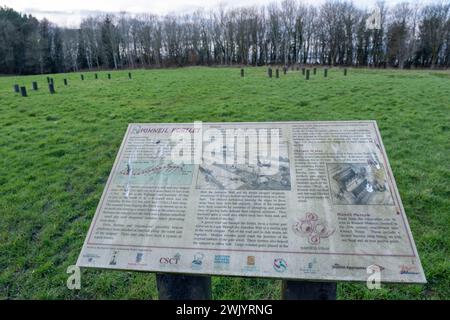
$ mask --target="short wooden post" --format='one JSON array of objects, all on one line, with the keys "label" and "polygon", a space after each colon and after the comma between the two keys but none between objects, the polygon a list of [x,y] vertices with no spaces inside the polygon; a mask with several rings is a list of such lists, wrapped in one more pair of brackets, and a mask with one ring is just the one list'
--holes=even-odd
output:
[{"label": "short wooden post", "polygon": [[82,82],[84,79],[84,75],[83,74],[80,75],[81,77]]},{"label": "short wooden post", "polygon": [[26,88],[27,87],[24,86],[20,87],[21,95],[23,97],[27,97],[27,93]]},{"label": "short wooden post", "polygon": [[68,84],[67,80],[65,77],[63,80],[65,86],[69,85]]},{"label": "short wooden post", "polygon": [[50,94],[54,94],[55,93],[54,84],[53,82],[52,82],[48,84],[49,88],[49,90]]},{"label": "short wooden post", "polygon": [[328,73],[328,69],[326,67],[324,70],[324,77],[327,77]]},{"label": "short wooden post", "polygon": [[268,74],[269,78],[272,78],[272,68],[269,68],[268,70]]},{"label": "short wooden post", "polygon": [[282,299],[285,300],[336,300],[336,282],[322,282],[304,281],[300,281],[282,280]]},{"label": "short wooden post", "polygon": [[18,84],[15,84],[14,87],[13,86],[15,92],[18,93],[20,92],[20,89]]},{"label": "short wooden post", "polygon": [[96,72],[94,76],[95,76],[95,79],[98,79],[98,74]]},{"label": "short wooden post", "polygon": [[279,70],[277,67],[276,72],[276,78],[279,78]]},{"label": "short wooden post", "polygon": [[347,68],[345,68],[344,71],[344,76],[347,76]]},{"label": "short wooden post", "polygon": [[111,75],[112,74],[108,73],[108,79],[111,79]]},{"label": "short wooden post", "polygon": [[128,74],[129,79],[132,79],[132,76],[130,71]]},{"label": "short wooden post", "polygon": [[306,72],[306,80],[309,80],[310,76],[310,69],[307,69]]},{"label": "short wooden post", "polygon": [[156,275],[157,287],[160,300],[211,300],[211,277],[207,276],[180,275],[157,273]]},{"label": "short wooden post", "polygon": [[317,72],[317,68],[315,68],[317,67],[313,68],[313,73],[315,76]]},{"label": "short wooden post", "polygon": [[306,68],[302,67],[302,75],[305,75],[305,69]]},{"label": "short wooden post", "polygon": [[285,76],[287,73],[287,68],[286,65],[283,69],[283,72]]},{"label": "short wooden post", "polygon": [[33,81],[32,83],[32,87],[34,91],[37,91],[38,89],[38,85],[36,81]]},{"label": "short wooden post", "polygon": [[245,69],[241,68],[241,77],[244,77],[244,70]]}]

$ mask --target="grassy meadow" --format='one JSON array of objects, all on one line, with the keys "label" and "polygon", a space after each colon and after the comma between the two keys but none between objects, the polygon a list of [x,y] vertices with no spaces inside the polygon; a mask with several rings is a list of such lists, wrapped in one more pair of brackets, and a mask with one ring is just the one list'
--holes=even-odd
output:
[{"label": "grassy meadow", "polygon": [[[154,274],[122,271],[82,270],[82,290],[72,292],[66,288],[67,266],[75,264],[128,123],[133,122],[253,121],[347,120],[377,120],[428,281],[427,285],[406,285],[382,284],[382,290],[368,291],[364,283],[339,283],[337,299],[450,299],[450,71],[415,71],[350,69],[346,78],[340,68],[329,69],[328,78],[324,78],[322,69],[307,82],[298,70],[269,80],[266,68],[247,68],[245,77],[241,78],[239,68],[197,68],[132,71],[132,80],[128,79],[128,71],[111,72],[112,79],[108,81],[106,72],[99,72],[99,80],[94,80],[94,73],[84,72],[85,81],[81,81],[79,73],[53,75],[56,94],[49,95],[46,76],[0,77],[0,299],[158,299]],[[213,277],[213,299],[279,299],[281,282],[276,280],[232,277]],[[14,83],[27,86],[28,98],[13,92]],[[39,91],[31,91],[31,81],[38,81]],[[65,76],[70,84],[66,87],[62,84]]]}]

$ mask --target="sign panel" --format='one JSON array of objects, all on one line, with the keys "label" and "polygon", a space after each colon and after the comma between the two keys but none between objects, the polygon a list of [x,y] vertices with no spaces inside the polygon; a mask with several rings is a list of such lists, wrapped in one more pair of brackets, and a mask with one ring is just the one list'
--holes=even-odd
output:
[{"label": "sign panel", "polygon": [[422,283],[426,281],[391,169],[375,121],[343,121],[337,122],[213,123],[170,124],[159,123],[130,124],[121,146],[77,263],[80,267],[88,267],[176,273],[247,276],[292,279],[365,281],[376,271],[384,282]]}]

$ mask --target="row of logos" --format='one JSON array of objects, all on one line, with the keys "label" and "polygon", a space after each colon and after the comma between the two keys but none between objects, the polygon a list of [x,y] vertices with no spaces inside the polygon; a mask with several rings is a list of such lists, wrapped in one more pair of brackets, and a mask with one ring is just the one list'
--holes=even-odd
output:
[{"label": "row of logos", "polygon": [[[230,255],[218,254],[220,255],[214,255],[212,262],[215,270],[228,270],[230,265],[231,259]],[[181,258],[181,253],[177,253],[172,256],[161,256],[158,261],[160,266],[162,267],[179,266]],[[192,257],[190,264],[191,270],[202,270],[204,266],[205,254],[202,252],[196,252]],[[242,267],[242,272],[258,272],[260,269],[257,264],[255,256],[250,255],[246,257],[246,263]],[[273,259],[272,264],[273,270],[278,273],[282,273],[287,271],[289,267],[285,258],[277,257]],[[316,274],[319,270],[316,258],[315,257],[298,270],[306,274]],[[399,266],[399,274],[410,274],[412,275],[419,274],[419,270],[415,264],[408,265],[403,264]],[[144,266],[148,265],[144,261],[144,252],[137,252],[134,257],[133,261],[128,263],[129,265],[140,266]],[[331,266],[332,269],[361,270],[367,270],[367,266],[360,266],[344,265],[336,263]],[[114,250],[111,255],[109,261],[109,266],[114,266],[118,264],[118,250]],[[100,258],[96,255],[87,255],[88,261],[89,263],[93,263],[95,258]],[[376,264],[371,266],[376,270],[382,271],[386,268]]]}]

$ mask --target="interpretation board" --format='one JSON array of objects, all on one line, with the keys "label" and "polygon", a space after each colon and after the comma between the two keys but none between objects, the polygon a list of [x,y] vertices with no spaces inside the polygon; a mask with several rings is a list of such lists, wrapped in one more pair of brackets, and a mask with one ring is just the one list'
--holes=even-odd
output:
[{"label": "interpretation board", "polygon": [[77,266],[86,267],[193,274],[242,276],[333,281],[366,281],[373,272],[379,272],[381,282],[425,283],[426,280],[376,122],[372,121],[332,121],[326,122],[210,123],[150,123],[129,125],[77,262]]}]

